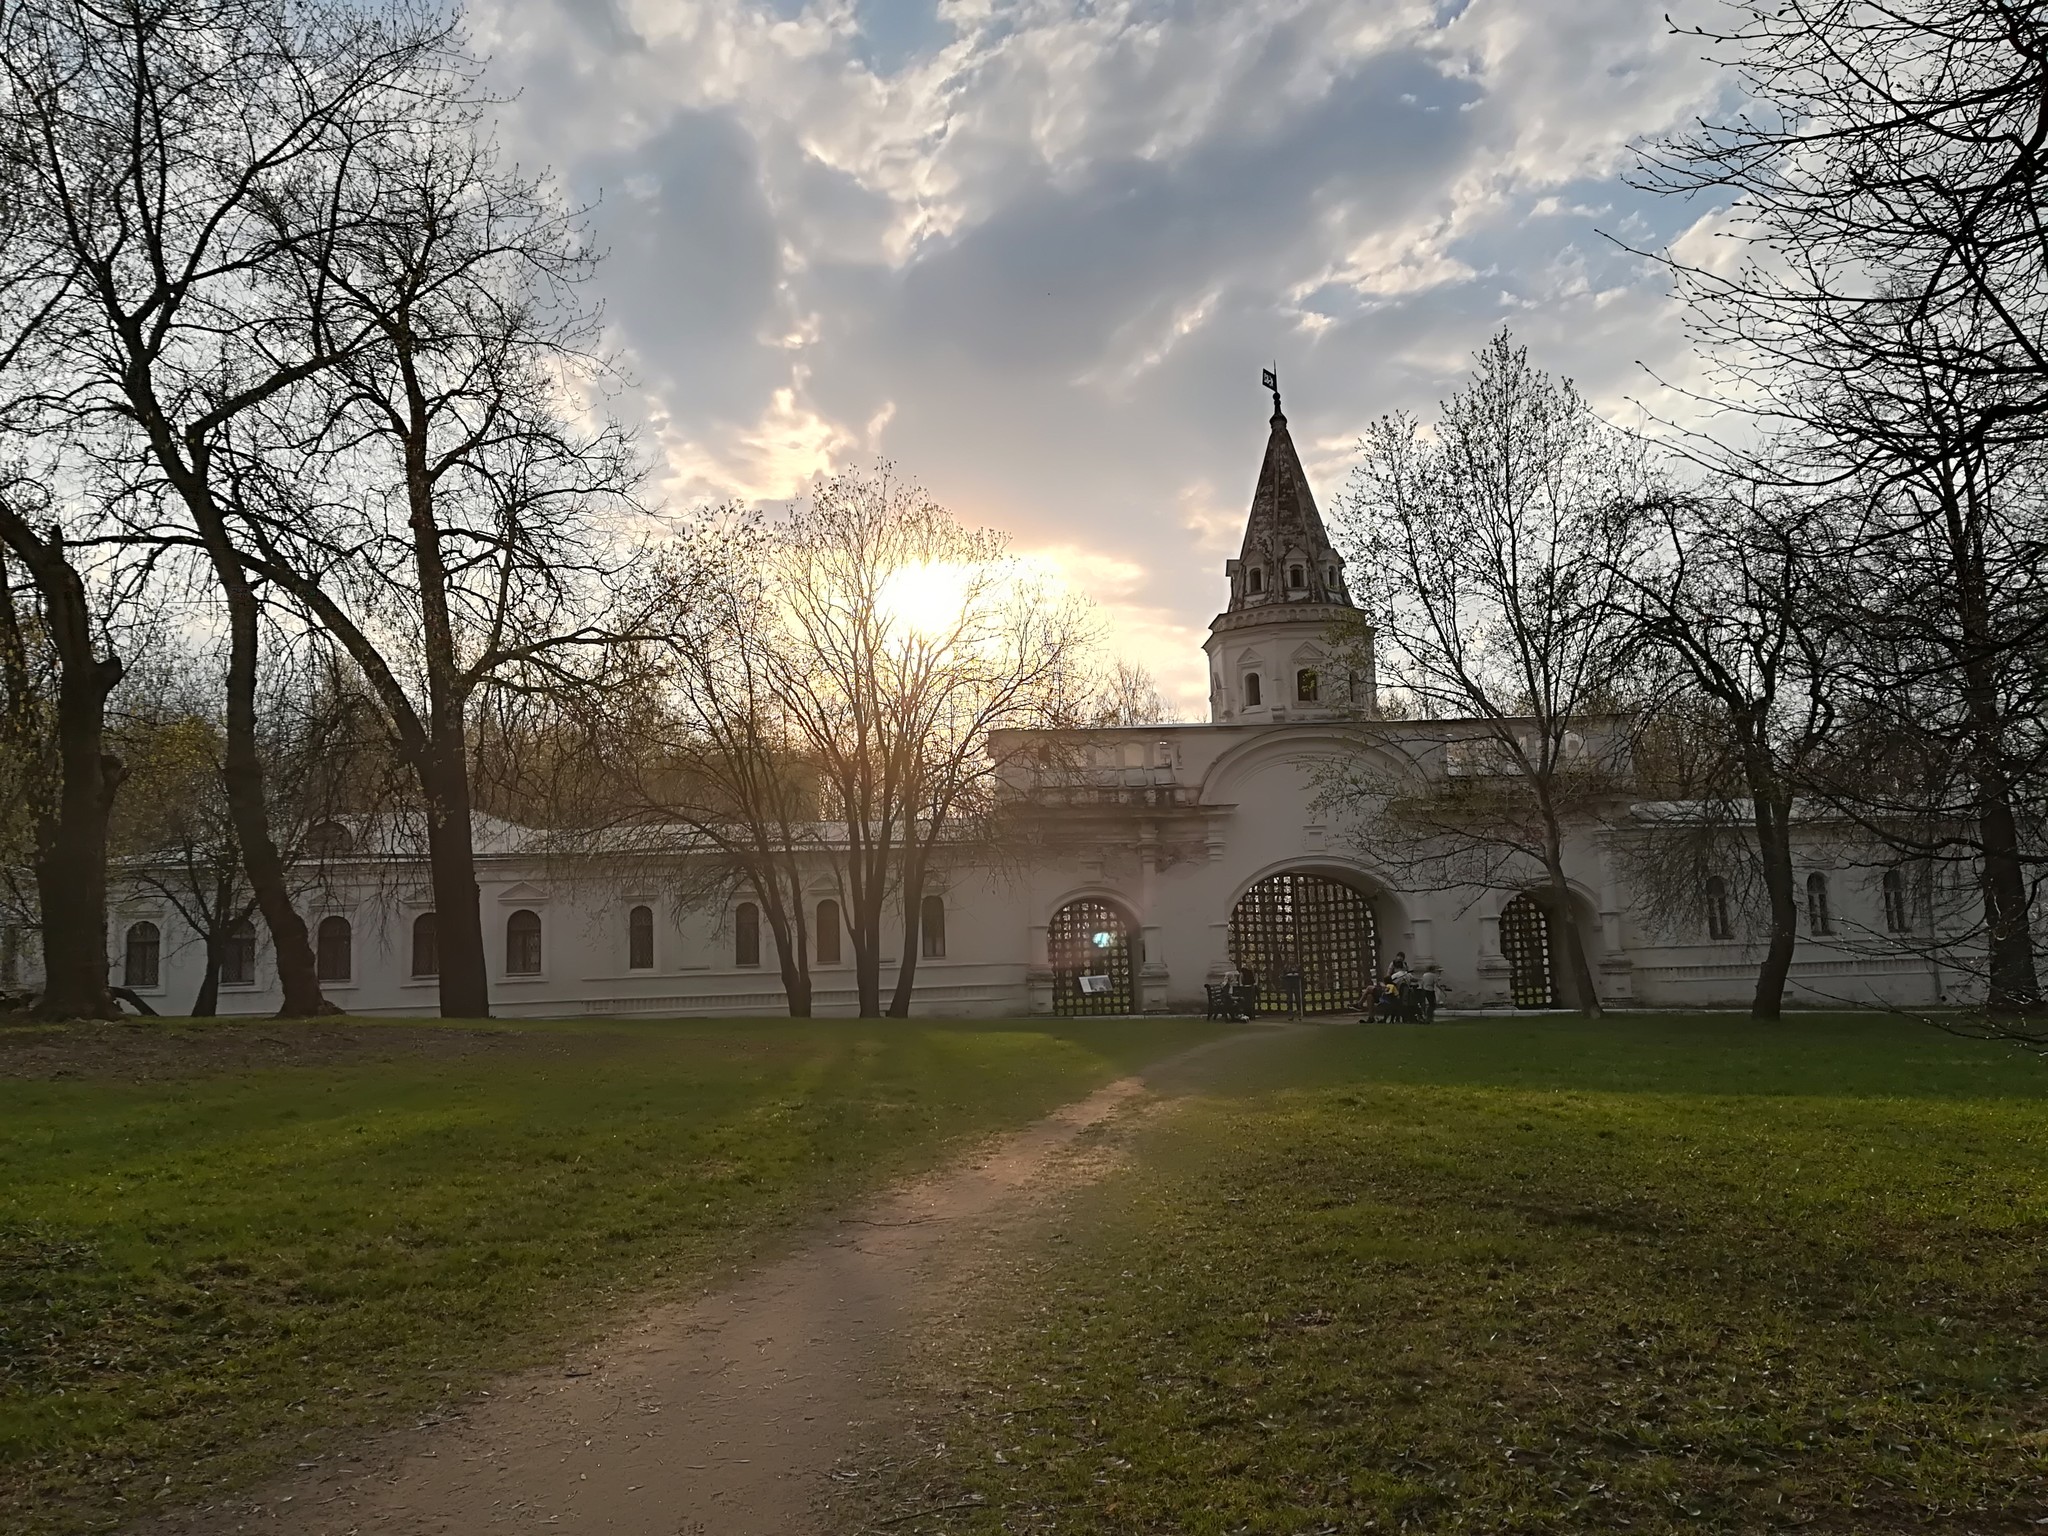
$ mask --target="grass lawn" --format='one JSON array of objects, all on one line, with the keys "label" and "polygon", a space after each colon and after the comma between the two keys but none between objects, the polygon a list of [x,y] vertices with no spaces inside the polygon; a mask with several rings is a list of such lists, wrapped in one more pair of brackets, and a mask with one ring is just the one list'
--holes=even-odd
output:
[{"label": "grass lawn", "polygon": [[1877,1019],[1799,1018],[1769,1028],[1723,1018],[1633,1017],[1602,1022],[1522,1020],[1317,1029],[1250,1058],[1224,1058],[1187,1108],[1142,1133],[1137,1162],[1059,1218],[1059,1231],[1012,1256],[1008,1300],[943,1347],[964,1386],[934,1409],[919,1457],[896,1469],[884,1512],[944,1511],[891,1524],[892,1532],[1249,1533],[2025,1530],[2048,1514],[2048,1066],[2022,1053]]},{"label": "grass lawn", "polygon": [[813,1216],[974,1136],[1025,1121],[1137,1065],[1219,1031],[1187,1022],[999,1026],[834,1022],[307,1025],[268,1022],[0,1028],[0,1530],[47,1533],[100,1527],[237,1482],[374,1425],[416,1421],[493,1372],[544,1357],[593,1327],[614,1304],[650,1288],[699,1283]]}]

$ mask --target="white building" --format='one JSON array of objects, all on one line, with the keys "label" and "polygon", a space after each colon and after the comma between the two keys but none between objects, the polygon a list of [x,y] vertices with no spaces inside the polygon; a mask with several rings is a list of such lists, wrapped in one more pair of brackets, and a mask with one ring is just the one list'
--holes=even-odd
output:
[{"label": "white building", "polygon": [[[1540,1006],[1552,998],[1546,922],[1531,898],[1509,891],[1406,892],[1326,821],[1309,776],[1318,758],[1361,750],[1351,707],[1372,708],[1372,672],[1334,672],[1328,630],[1351,606],[1342,561],[1331,547],[1277,402],[1240,557],[1227,563],[1228,599],[1205,644],[1211,677],[1209,723],[1091,731],[1062,741],[1059,771],[1016,783],[1049,831],[1041,855],[1019,870],[941,869],[928,902],[915,1010],[940,1017],[1201,1010],[1205,987],[1247,964],[1268,978],[1298,957],[1310,1010],[1342,1009],[1395,953],[1441,966],[1452,1007]],[[616,864],[547,855],[537,833],[480,820],[478,866],[496,1012],[509,1016],[778,1014],[785,1008],[769,934],[743,891],[718,909],[680,908],[663,894],[684,885],[644,859],[622,876]],[[350,1013],[424,1016],[437,1010],[431,905],[424,858],[378,847],[375,831],[334,827],[307,912],[328,994]],[[1816,836],[1799,871],[1807,907],[1789,992],[1794,1003],[1936,1002],[1945,978],[1898,933],[1919,923],[1893,873]],[[1699,933],[1655,934],[1634,917],[1603,830],[1590,825],[1570,843],[1566,862],[1599,989],[1610,1003],[1661,1006],[1745,1005],[1761,947],[1740,942],[1711,898]],[[203,948],[164,901],[130,895],[113,912],[114,975],[165,1013],[188,1009],[203,973]],[[839,939],[835,895],[823,870],[810,900],[815,1013],[854,1011],[851,948]],[[219,1001],[223,1013],[271,1013],[280,999],[253,929],[229,954]],[[1108,992],[1083,995],[1081,974],[1109,976]]]}]

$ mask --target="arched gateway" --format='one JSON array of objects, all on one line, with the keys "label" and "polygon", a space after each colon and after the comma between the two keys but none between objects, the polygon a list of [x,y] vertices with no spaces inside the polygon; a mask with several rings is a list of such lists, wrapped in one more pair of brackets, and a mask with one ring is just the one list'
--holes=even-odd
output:
[{"label": "arched gateway", "polygon": [[1357,1006],[1364,997],[1376,966],[1376,934],[1371,905],[1365,894],[1340,881],[1309,873],[1285,872],[1259,881],[1246,892],[1232,911],[1229,931],[1231,959],[1239,969],[1255,971],[1261,988],[1261,1012],[1286,1012],[1289,1005],[1281,978],[1298,965],[1303,979],[1303,1003],[1306,1012],[1334,1012]]},{"label": "arched gateway", "polygon": [[1501,950],[1509,965],[1510,994],[1516,1007],[1541,1008],[1555,1006],[1555,992],[1549,945],[1549,926],[1546,914],[1532,896],[1525,892],[1514,897],[1502,909],[1499,922]]},{"label": "arched gateway", "polygon": [[1114,904],[1095,898],[1081,898],[1059,908],[1048,927],[1049,962],[1053,973],[1053,1013],[1063,1016],[1125,1015],[1136,1011],[1133,980],[1133,942],[1129,920]]}]

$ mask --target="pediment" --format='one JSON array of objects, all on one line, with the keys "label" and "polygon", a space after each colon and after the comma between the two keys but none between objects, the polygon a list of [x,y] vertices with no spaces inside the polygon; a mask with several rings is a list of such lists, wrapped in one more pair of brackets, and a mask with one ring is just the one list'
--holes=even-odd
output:
[{"label": "pediment", "polygon": [[528,882],[519,882],[500,892],[498,898],[501,902],[526,904],[547,899],[548,892]]}]

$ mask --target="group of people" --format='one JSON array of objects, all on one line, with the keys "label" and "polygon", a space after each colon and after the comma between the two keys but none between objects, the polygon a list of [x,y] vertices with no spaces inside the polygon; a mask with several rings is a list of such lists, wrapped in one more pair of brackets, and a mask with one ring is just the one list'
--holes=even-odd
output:
[{"label": "group of people", "polygon": [[1395,955],[1385,974],[1371,985],[1364,1003],[1365,1021],[1433,1022],[1442,995],[1448,991],[1437,966],[1431,964],[1418,971],[1410,971],[1404,952]]},{"label": "group of people", "polygon": [[[1366,1021],[1433,1022],[1441,997],[1449,991],[1434,963],[1411,971],[1404,952],[1396,954],[1383,976],[1369,983],[1362,1007]],[[1211,1015],[1247,1021],[1261,1013],[1261,980],[1254,968],[1242,966],[1219,987],[1211,987]],[[1288,967],[1280,976],[1277,994],[1291,1016],[1299,1018],[1304,1010],[1304,979],[1298,968]]]}]

